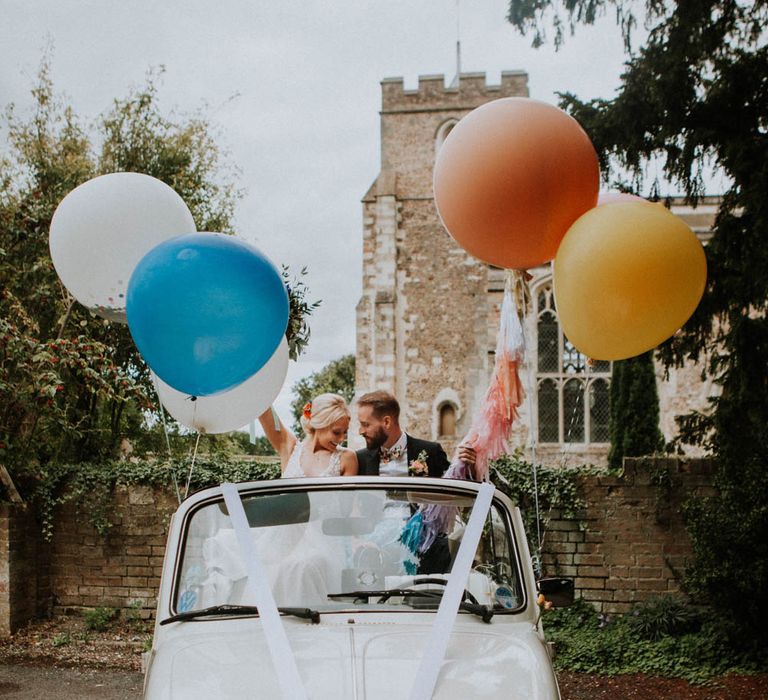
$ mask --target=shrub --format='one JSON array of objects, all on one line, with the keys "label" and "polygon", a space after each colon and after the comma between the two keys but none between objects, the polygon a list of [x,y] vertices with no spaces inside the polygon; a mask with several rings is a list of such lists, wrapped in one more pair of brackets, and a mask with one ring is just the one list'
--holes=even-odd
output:
[{"label": "shrub", "polygon": [[55,647],[66,646],[71,643],[71,638],[69,634],[65,632],[57,634],[52,637],[52,645]]},{"label": "shrub", "polygon": [[665,636],[678,636],[684,633],[693,631],[700,626],[699,612],[684,602],[681,598],[674,596],[657,596],[635,606],[626,618],[626,623],[630,631],[642,639],[656,641]]},{"label": "shrub", "polygon": [[83,614],[86,626],[90,630],[101,632],[105,631],[117,614],[116,608],[98,607],[93,609],[85,610]]},{"label": "shrub", "polygon": [[610,429],[611,445],[608,459],[611,467],[618,470],[622,467],[624,457],[635,457],[655,454],[661,450],[664,444],[663,436],[659,428],[659,403],[652,350],[639,356],[614,362],[610,387],[611,394],[610,409]]},{"label": "shrub", "polygon": [[556,652],[555,665],[558,670],[606,675],[638,673],[660,676],[684,678],[692,683],[704,683],[715,676],[731,673],[752,673],[768,671],[768,655],[764,649],[759,653],[742,651],[734,641],[739,632],[727,620],[713,616],[707,620],[702,613],[685,605],[680,599],[669,596],[667,600],[651,600],[637,607],[638,614],[613,617],[599,614],[586,601],[578,600],[573,607],[554,609],[544,613],[544,626],[547,637],[554,644]]},{"label": "shrub", "polygon": [[124,613],[125,621],[132,627],[143,627],[144,621],[141,616],[141,613],[143,604],[141,599],[135,599],[131,601],[130,600],[128,608]]}]

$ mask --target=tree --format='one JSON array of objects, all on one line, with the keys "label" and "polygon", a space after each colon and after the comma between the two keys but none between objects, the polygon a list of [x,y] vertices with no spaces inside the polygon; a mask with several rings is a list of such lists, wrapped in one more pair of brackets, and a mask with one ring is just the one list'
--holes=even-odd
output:
[{"label": "tree", "polygon": [[328,392],[340,394],[349,404],[354,397],[355,385],[355,357],[352,353],[331,362],[317,372],[296,382],[292,389],[295,399],[290,403],[294,420],[293,429],[299,435],[303,435],[300,420],[305,404],[317,395]]},{"label": "tree", "polygon": [[93,176],[114,171],[147,172],[171,185],[189,205],[199,230],[231,231],[231,216],[238,197],[207,122],[202,117],[173,121],[160,115],[157,97],[157,74],[150,73],[145,86],[116,101],[97,121],[95,128],[85,128],[70,106],[53,92],[48,59],[44,59],[33,94],[33,112],[27,119],[19,117],[12,104],[6,111],[7,149],[0,157],[0,448],[0,460],[17,478],[32,477],[51,460],[78,461],[116,456],[122,438],[145,428],[145,416],[152,407],[147,368],[141,359],[126,326],[98,319],[72,299],[54,272],[48,249],[48,231],[55,207],[70,190]]},{"label": "tree", "polygon": [[226,435],[236,450],[235,453],[240,455],[271,456],[276,456],[276,452],[265,436],[259,436],[255,438],[255,442],[251,443],[249,435],[242,432],[233,432]]},{"label": "tree", "polygon": [[664,443],[663,436],[659,428],[659,406],[655,372],[652,353],[648,352],[626,360],[614,362],[611,380],[611,397],[610,430],[611,446],[608,459],[611,467],[618,468],[622,466],[623,457],[634,457],[651,455],[661,450]]},{"label": "tree", "polygon": [[[615,98],[582,101],[572,94],[561,94],[561,105],[585,127],[596,147],[607,178],[628,172],[636,189],[642,187],[644,167],[653,159],[660,163],[669,182],[680,185],[693,203],[704,192],[706,164],[719,169],[729,181],[707,251],[708,281],[703,300],[681,333],[661,346],[658,353],[667,367],[678,366],[688,359],[705,361],[705,372],[722,386],[722,395],[713,401],[712,412],[681,417],[682,438],[708,446],[717,459],[719,498],[697,500],[687,508],[687,523],[697,557],[686,576],[689,590],[741,624],[753,639],[766,639],[768,632],[761,621],[768,618],[768,599],[758,592],[768,589],[768,413],[768,196],[768,47],[767,43],[768,1],[704,0],[646,1],[643,10],[648,42],[639,51],[632,50],[631,31],[637,25],[636,3],[628,0],[511,0],[507,19],[522,32],[534,31],[534,43],[541,43],[548,25],[555,26],[556,41],[563,41],[564,13],[572,30],[580,23],[590,23],[609,8],[615,8],[629,57]],[[653,182],[657,194],[662,183]]]}]

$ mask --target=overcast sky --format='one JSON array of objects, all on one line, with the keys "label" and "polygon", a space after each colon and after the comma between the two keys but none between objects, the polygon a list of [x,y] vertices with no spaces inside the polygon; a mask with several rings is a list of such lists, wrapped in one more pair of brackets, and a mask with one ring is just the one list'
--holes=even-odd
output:
[{"label": "overcast sky", "polygon": [[462,72],[485,72],[489,83],[498,83],[502,70],[526,69],[532,96],[555,104],[557,91],[570,91],[582,97],[610,97],[618,86],[623,60],[621,40],[611,15],[590,29],[581,28],[558,53],[551,45],[535,50],[505,22],[506,0],[461,0],[458,16],[456,0],[271,0],[4,0],[0,34],[0,105],[14,102],[22,113],[30,104],[30,94],[45,46],[53,45],[52,76],[56,90],[65,92],[80,117],[92,118],[108,108],[113,98],[125,96],[131,86],[141,85],[148,68],[166,66],[159,94],[162,109],[191,113],[204,106],[220,132],[218,139],[242,174],[238,184],[247,192],[236,213],[238,234],[257,245],[278,264],[309,268],[310,297],[324,301],[313,320],[311,349],[292,368],[276,407],[286,417],[291,385],[298,379],[355,348],[355,306],[361,291],[361,198],[379,172],[379,135],[380,82],[385,77],[404,77],[406,88],[416,86],[419,74],[445,74],[448,83],[455,73],[457,24],[461,39]]}]

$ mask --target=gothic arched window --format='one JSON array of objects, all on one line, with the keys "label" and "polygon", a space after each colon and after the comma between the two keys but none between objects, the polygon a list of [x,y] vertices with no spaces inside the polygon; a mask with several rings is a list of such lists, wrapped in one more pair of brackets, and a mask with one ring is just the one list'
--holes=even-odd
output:
[{"label": "gothic arched window", "polygon": [[451,403],[443,403],[439,409],[439,437],[455,437],[456,433],[456,409]]},{"label": "gothic arched window", "polygon": [[441,124],[438,128],[435,135],[435,155],[437,153],[450,132],[459,121],[455,119],[449,119]]},{"label": "gothic arched window", "polygon": [[609,419],[609,385],[611,373],[611,363],[604,361],[588,363],[587,358],[574,347],[563,334],[558,322],[552,286],[551,281],[539,287],[535,294],[537,333],[537,405],[538,427],[537,437],[539,443],[609,443],[608,425]]}]

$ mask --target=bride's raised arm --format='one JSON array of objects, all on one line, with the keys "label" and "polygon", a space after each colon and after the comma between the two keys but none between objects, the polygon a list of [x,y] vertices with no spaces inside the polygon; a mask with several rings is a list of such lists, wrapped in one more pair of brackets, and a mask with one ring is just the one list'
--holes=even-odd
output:
[{"label": "bride's raised arm", "polygon": [[271,407],[259,416],[259,421],[269,442],[276,451],[280,459],[281,467],[281,471],[284,471],[293,450],[297,442],[297,438],[293,434],[284,424],[272,407]]}]

